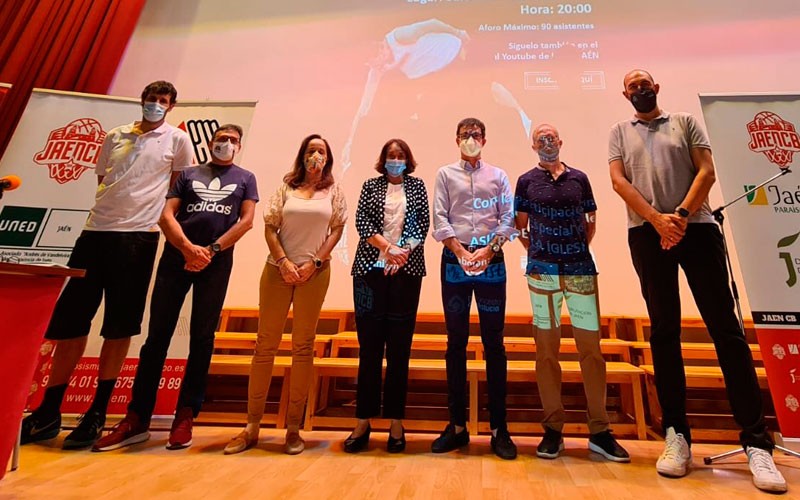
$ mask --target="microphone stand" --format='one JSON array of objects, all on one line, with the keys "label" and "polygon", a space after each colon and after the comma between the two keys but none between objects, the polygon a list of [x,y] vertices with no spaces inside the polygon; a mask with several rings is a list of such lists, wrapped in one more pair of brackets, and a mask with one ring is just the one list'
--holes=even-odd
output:
[{"label": "microphone stand", "polygon": [[[756,191],[760,188],[771,183],[781,176],[791,173],[790,169],[780,169],[780,172],[742,194],[728,203],[721,206],[712,211],[712,215],[719,226],[722,234],[723,248],[726,260],[732,294],[736,307],[737,316],[742,334],[745,334],[744,322],[738,290],[735,280],[724,228],[724,218],[723,210]],[[703,457],[704,464],[709,465],[716,461],[721,460],[744,453],[745,449],[741,447],[736,449],[709,457]],[[776,444],[775,449],[800,459],[800,453],[799,453]]]}]

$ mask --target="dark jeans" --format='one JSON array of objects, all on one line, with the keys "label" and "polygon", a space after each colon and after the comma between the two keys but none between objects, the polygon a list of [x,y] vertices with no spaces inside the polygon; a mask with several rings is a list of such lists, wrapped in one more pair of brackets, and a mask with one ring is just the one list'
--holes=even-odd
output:
[{"label": "dark jeans", "polygon": [[385,349],[387,366],[383,391],[383,417],[390,419],[404,419],[408,382],[408,369],[421,287],[422,277],[409,275],[401,271],[391,276],[385,276],[382,269],[374,269],[364,275],[353,277],[355,315],[359,345],[359,361],[356,416],[362,420],[379,415],[381,404],[381,385],[382,363]]},{"label": "dark jeans", "polygon": [[734,312],[734,304],[729,285],[722,238],[717,225],[708,223],[689,223],[685,236],[678,245],[667,251],[661,249],[659,235],[650,223],[629,230],[628,239],[634,266],[640,278],[641,288],[651,321],[650,343],[652,351],[658,399],[663,411],[663,428],[673,427],[691,443],[690,431],[686,416],[686,382],[680,341],[681,327],[681,309],[678,280],[678,265],[683,269],[697,306],[715,345],[735,421],[742,428],[740,439],[743,446],[751,446],[771,450],[774,446],[766,431],[761,394],[753,363],[752,355]]},{"label": "dark jeans", "polygon": [[190,348],[185,372],[176,408],[191,407],[196,418],[199,412],[204,398],[207,374],[214,345],[214,336],[226,293],[233,262],[232,249],[216,254],[209,265],[201,272],[190,272],[183,269],[185,262],[182,255],[167,242],[158,266],[151,302],[148,336],[141,349],[137,371],[132,391],[132,401],[127,408],[139,416],[143,422],[148,423],[154,410],[157,392],[168,350],[186,294],[191,287],[193,292],[190,325]]},{"label": "dark jeans", "polygon": [[506,270],[502,253],[496,255],[483,273],[477,276],[467,276],[460,266],[456,257],[448,248],[443,249],[441,267],[441,282],[444,313],[448,337],[446,356],[449,407],[451,423],[460,426],[465,426],[467,418],[466,407],[467,396],[466,391],[467,372],[466,367],[470,311],[473,292],[475,296],[479,316],[481,337],[485,353],[489,399],[490,427],[494,429],[506,428],[506,397],[507,361],[503,340],[506,299]]}]

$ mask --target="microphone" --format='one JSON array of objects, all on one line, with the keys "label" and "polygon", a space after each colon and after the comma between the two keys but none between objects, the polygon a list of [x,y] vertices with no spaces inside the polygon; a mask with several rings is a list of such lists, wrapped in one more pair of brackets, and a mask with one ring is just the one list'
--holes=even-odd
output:
[{"label": "microphone", "polygon": [[21,180],[18,176],[14,175],[10,175],[0,178],[0,190],[4,190],[9,191],[16,189],[21,185]]},{"label": "microphone", "polygon": [[2,198],[4,191],[8,190],[8,191],[16,189],[21,185],[21,180],[18,176],[14,175],[8,175],[0,178],[0,200]]}]

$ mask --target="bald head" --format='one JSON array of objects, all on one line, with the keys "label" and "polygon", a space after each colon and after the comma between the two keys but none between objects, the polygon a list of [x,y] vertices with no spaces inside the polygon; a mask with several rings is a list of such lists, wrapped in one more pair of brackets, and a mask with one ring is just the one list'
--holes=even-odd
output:
[{"label": "bald head", "polygon": [[653,88],[657,86],[652,76],[648,71],[641,69],[635,69],[628,72],[623,80],[624,91],[627,97],[632,93],[644,88]]},{"label": "bald head", "polygon": [[532,134],[532,138],[534,142],[538,141],[540,136],[545,135],[550,135],[557,139],[559,138],[559,134],[557,129],[552,125],[544,123],[537,126],[534,130]]},{"label": "bald head", "polygon": [[536,126],[532,134],[532,148],[540,156],[540,165],[555,165],[560,164],[559,158],[559,154],[562,144],[558,131],[555,126],[546,123]]}]

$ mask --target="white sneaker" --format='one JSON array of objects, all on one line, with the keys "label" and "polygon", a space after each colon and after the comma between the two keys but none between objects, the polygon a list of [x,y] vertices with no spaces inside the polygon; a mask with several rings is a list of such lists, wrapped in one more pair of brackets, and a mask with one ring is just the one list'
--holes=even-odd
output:
[{"label": "white sneaker", "polygon": [[753,475],[753,482],[758,489],[769,492],[786,492],[788,488],[785,479],[776,467],[772,456],[770,453],[762,449],[748,446],[747,451],[748,460],[750,469]]},{"label": "white sneaker", "polygon": [[657,462],[656,467],[659,474],[670,477],[681,477],[686,475],[691,464],[691,451],[683,435],[675,432],[674,428],[670,426],[667,430],[664,450]]}]

